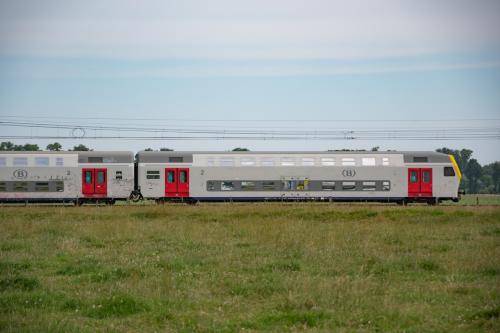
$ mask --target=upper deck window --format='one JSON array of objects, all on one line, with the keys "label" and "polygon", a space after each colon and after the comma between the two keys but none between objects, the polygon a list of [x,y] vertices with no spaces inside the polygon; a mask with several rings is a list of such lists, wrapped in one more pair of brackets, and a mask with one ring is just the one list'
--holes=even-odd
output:
[{"label": "upper deck window", "polygon": [[183,157],[181,156],[173,156],[169,157],[169,162],[172,163],[182,163],[183,161]]},{"label": "upper deck window", "polygon": [[263,157],[260,162],[261,166],[274,166],[275,164],[275,158],[267,157]]},{"label": "upper deck window", "polygon": [[301,159],[301,162],[303,166],[314,166],[315,164],[314,158],[306,157],[305,157]]},{"label": "upper deck window", "polygon": [[356,165],[355,160],[355,158],[342,158],[342,165],[345,166],[354,166]]},{"label": "upper deck window", "polygon": [[49,166],[49,158],[47,157],[35,157],[35,165],[38,166]]},{"label": "upper deck window", "polygon": [[220,166],[234,166],[234,158],[230,157],[221,157],[219,161]]},{"label": "upper deck window", "polygon": [[250,157],[242,157],[240,161],[241,166],[254,166],[256,164],[255,159],[256,158]]},{"label": "upper deck window", "polygon": [[362,160],[362,165],[365,166],[375,166],[376,164],[376,159],[373,157],[363,157]]},{"label": "upper deck window", "polygon": [[323,157],[325,158],[321,158],[321,164],[324,166],[335,166],[335,159],[330,157]]},{"label": "upper deck window", "polygon": [[97,157],[89,156],[88,158],[88,162],[91,163],[103,163],[103,157]]},{"label": "upper deck window", "polygon": [[389,158],[387,157],[383,157],[382,160],[382,165],[384,166],[388,166],[390,165],[389,160]]},{"label": "upper deck window", "polygon": [[0,166],[6,166],[6,158],[4,157],[0,157]]},{"label": "upper deck window", "polygon": [[28,158],[26,157],[14,157],[13,165],[16,166],[27,166],[28,164]]},{"label": "upper deck window", "polygon": [[281,161],[281,165],[284,166],[295,166],[295,159],[293,158],[282,158]]},{"label": "upper deck window", "polygon": [[424,163],[428,162],[428,157],[414,156],[413,158],[413,162],[416,163]]},{"label": "upper deck window", "polygon": [[64,159],[61,157],[57,157],[56,160],[56,166],[63,166],[64,164]]}]

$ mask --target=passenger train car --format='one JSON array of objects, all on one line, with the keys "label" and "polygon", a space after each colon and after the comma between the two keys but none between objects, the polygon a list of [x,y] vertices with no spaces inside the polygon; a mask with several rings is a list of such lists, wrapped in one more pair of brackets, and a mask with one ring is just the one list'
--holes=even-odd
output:
[{"label": "passenger train car", "polygon": [[152,152],[142,151],[137,154],[138,169],[137,174],[138,189],[144,197],[159,200],[220,201],[315,200],[342,201],[375,201],[404,203],[421,201],[433,204],[446,200],[459,201],[459,186],[461,175],[453,156],[434,152],[346,152],[342,151],[328,152]]},{"label": "passenger train car", "polygon": [[85,152],[0,152],[0,202],[71,201],[76,203],[95,202],[113,203],[117,200],[128,200],[153,199],[158,202],[171,201],[197,202],[202,201],[280,201],[301,200],[406,202],[427,202],[432,204],[447,200],[459,201],[460,170],[452,156],[433,152],[350,152],[346,151],[310,152],[159,152],[140,151],[135,158],[132,152],[102,151]]},{"label": "passenger train car", "polygon": [[99,152],[90,151],[80,152],[76,151],[66,152],[2,152],[0,154],[0,202],[33,202],[70,201],[79,204],[87,202],[100,202],[113,203],[117,200],[127,200],[134,189],[134,156],[132,152],[103,151]]}]

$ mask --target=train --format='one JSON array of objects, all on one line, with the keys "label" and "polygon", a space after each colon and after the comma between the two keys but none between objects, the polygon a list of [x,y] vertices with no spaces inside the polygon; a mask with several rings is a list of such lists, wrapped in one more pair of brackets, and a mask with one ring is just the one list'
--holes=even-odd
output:
[{"label": "train", "polygon": [[417,202],[437,204],[447,200],[459,201],[461,196],[460,186],[461,172],[453,156],[435,152],[417,151],[261,151],[141,151],[134,155],[132,151],[48,151],[23,152],[1,151],[0,156],[0,202],[69,202],[79,205],[87,203],[99,203],[114,204],[117,200],[134,201],[149,199],[161,203],[170,201],[192,203],[208,201],[214,202],[259,201],[349,201],[406,203]]}]

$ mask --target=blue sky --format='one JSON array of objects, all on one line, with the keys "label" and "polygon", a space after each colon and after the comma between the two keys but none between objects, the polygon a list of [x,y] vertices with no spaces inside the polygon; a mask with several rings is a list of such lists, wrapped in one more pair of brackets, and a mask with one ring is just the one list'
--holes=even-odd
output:
[{"label": "blue sky", "polygon": [[[0,1],[0,121],[11,120],[69,123],[77,125],[108,124],[217,129],[251,128],[327,130],[397,129],[500,128],[500,3],[496,1],[250,1],[50,1],[19,1]],[[307,140],[285,141],[202,140],[153,141],[97,140],[59,140],[66,149],[79,142],[97,149],[133,149],[171,147],[177,150],[224,150],[241,145],[254,150],[317,150],[347,148],[365,149],[380,145],[381,149],[432,150],[443,146],[474,149],[476,158],[485,163],[500,159],[499,140]],[[67,130],[0,127],[3,135],[68,135]],[[37,141],[44,145],[51,140],[21,139],[17,143]]]}]

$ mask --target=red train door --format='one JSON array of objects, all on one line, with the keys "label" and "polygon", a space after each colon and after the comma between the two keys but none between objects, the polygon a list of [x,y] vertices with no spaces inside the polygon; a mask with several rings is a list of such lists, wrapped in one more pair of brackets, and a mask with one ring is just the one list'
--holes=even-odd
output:
[{"label": "red train door", "polygon": [[187,168],[179,168],[178,171],[178,179],[177,188],[178,196],[181,197],[188,197],[189,195],[189,169]]},{"label": "red train door", "polygon": [[107,195],[107,169],[103,168],[82,168],[82,193],[86,195],[94,195],[98,193],[99,197]]},{"label": "red train door", "polygon": [[189,197],[189,168],[165,168],[165,197]]},{"label": "red train door", "polygon": [[97,168],[94,170],[95,180],[95,192],[93,193],[97,194],[106,195],[107,193],[107,169],[101,168]]},{"label": "red train door", "polygon": [[432,169],[430,168],[422,168],[421,171],[421,189],[420,187],[421,196],[432,196]]},{"label": "red train door", "polygon": [[177,173],[177,169],[173,168],[166,168],[165,171],[165,196],[168,197],[176,197],[177,195],[177,184],[178,178]]},{"label": "red train door", "polygon": [[83,168],[82,171],[82,193],[88,195],[94,194],[94,169],[87,168]]},{"label": "red train door", "polygon": [[421,197],[432,196],[432,168],[408,168],[408,197]]}]

